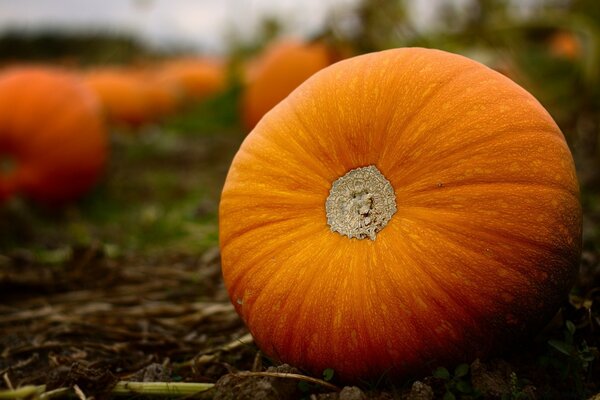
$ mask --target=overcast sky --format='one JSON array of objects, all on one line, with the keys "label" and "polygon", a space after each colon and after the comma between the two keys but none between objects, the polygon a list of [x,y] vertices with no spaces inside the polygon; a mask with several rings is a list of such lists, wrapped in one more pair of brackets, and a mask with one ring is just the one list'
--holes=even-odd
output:
[{"label": "overcast sky", "polygon": [[[260,21],[266,16],[272,16],[284,21],[289,33],[307,37],[318,32],[331,12],[348,9],[357,5],[361,0],[0,0],[0,31],[15,28],[33,30],[57,27],[64,29],[87,30],[109,29],[133,34],[154,46],[166,46],[178,44],[216,52],[223,50],[226,32],[234,30],[243,35],[253,35]],[[474,0],[407,0],[406,3],[414,24],[419,28],[429,27],[441,5],[451,3],[460,8],[471,7]],[[517,8],[525,8],[542,0],[508,0]]]},{"label": "overcast sky", "polygon": [[[17,28],[33,30],[54,27],[66,29],[109,29],[133,33],[145,41],[158,46],[179,43],[191,45],[201,49],[219,51],[223,47],[225,31],[234,29],[244,35],[252,34],[263,17],[268,15],[277,17],[285,21],[290,33],[306,36],[316,32],[322,27],[329,12],[358,5],[359,0],[102,0],[98,1],[70,0],[0,0],[0,30]],[[409,2],[413,12],[419,15],[418,21],[426,20],[431,16],[434,3],[439,3],[447,0],[420,1]]]},{"label": "overcast sky", "polygon": [[243,34],[251,34],[255,31],[259,21],[268,14],[284,19],[289,26],[292,33],[304,35],[316,32],[323,24],[329,10],[336,7],[353,6],[357,0],[105,0],[95,1],[73,0],[0,0],[0,29],[23,28],[33,30],[51,27],[71,29],[108,29],[131,32],[155,45],[168,44],[172,42],[183,42],[202,48],[217,50],[222,46],[225,32],[234,28]]}]

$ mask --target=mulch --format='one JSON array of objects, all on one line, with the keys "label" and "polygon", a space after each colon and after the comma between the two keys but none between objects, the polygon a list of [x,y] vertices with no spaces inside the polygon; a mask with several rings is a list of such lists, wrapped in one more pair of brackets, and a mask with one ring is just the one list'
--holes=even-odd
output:
[{"label": "mulch", "polygon": [[[257,352],[229,301],[221,281],[218,249],[211,249],[198,258],[184,257],[159,260],[113,260],[103,254],[101,246],[75,250],[69,262],[62,265],[36,265],[20,252],[4,256],[4,264],[0,270],[0,376],[4,377],[0,387],[45,384],[49,389],[77,384],[84,393],[96,394],[106,392],[119,380],[154,381],[171,380],[201,382],[213,382],[234,368],[229,365],[234,363],[240,367],[251,367]],[[225,354],[228,349],[236,352]]]}]

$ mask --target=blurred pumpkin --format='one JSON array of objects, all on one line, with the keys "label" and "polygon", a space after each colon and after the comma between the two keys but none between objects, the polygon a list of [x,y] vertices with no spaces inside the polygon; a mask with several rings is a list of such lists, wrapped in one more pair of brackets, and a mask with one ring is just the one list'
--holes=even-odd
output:
[{"label": "blurred pumpkin", "polygon": [[226,83],[226,69],[224,64],[221,60],[209,58],[185,58],[168,61],[164,63],[160,68],[163,78],[172,81],[180,87],[186,99],[190,101],[199,101],[211,96],[225,89]]},{"label": "blurred pumpkin", "polygon": [[113,123],[138,127],[153,120],[154,118],[151,102],[147,95],[146,82],[138,75],[125,69],[107,67],[95,69],[84,74],[86,83],[98,97],[105,111],[107,118]]},{"label": "blurred pumpkin", "polygon": [[551,54],[557,57],[572,60],[580,58],[582,50],[580,41],[574,33],[567,31],[558,31],[551,35],[549,39],[549,46]]},{"label": "blurred pumpkin", "polygon": [[314,75],[264,117],[244,141],[232,163],[223,189],[219,212],[223,275],[232,303],[265,354],[317,374],[330,367],[342,380],[353,381],[386,375],[401,376],[429,371],[436,366],[465,362],[494,353],[513,340],[539,329],[557,310],[573,282],[579,259],[582,223],[577,179],[570,151],[561,132],[547,112],[531,95],[503,75],[464,57],[431,49],[407,48],[374,53],[339,62]]},{"label": "blurred pumpkin", "polygon": [[139,79],[143,82],[145,94],[148,106],[148,112],[151,120],[158,120],[166,116],[174,114],[182,103],[184,94],[182,89],[175,80],[161,73],[153,68],[148,69],[141,69],[138,73]]},{"label": "blurred pumpkin", "polygon": [[243,121],[247,129],[251,130],[266,113],[282,100],[299,85],[316,72],[331,64],[331,55],[327,46],[322,43],[306,43],[292,39],[287,39],[273,44],[265,50],[262,56],[250,62],[247,67],[245,79],[247,83],[242,99],[242,107]]},{"label": "blurred pumpkin", "polygon": [[79,79],[67,72],[57,69],[38,67],[13,67],[0,72],[0,156],[9,167],[0,172],[0,197],[5,199],[15,194],[21,194],[43,203],[56,204],[75,199],[88,191],[98,178],[105,164],[107,155],[107,137],[104,127],[99,106],[95,97]]}]

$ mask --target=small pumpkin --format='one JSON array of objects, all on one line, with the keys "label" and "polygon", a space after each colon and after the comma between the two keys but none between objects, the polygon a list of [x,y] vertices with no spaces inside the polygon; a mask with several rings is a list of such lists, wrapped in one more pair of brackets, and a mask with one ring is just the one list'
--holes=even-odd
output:
[{"label": "small pumpkin", "polygon": [[101,174],[107,158],[107,137],[97,100],[81,81],[69,72],[52,68],[27,66],[10,68],[0,73],[0,157],[9,167],[0,172],[0,197],[6,199],[15,194],[20,194],[46,204],[54,205],[75,199],[89,190]]},{"label": "small pumpkin", "polygon": [[110,67],[99,68],[87,72],[84,76],[85,81],[92,91],[98,96],[108,120],[112,123],[119,125],[125,125],[134,127],[138,127],[153,120],[154,118],[151,100],[147,95],[146,84],[144,80],[137,74],[125,69]]},{"label": "small pumpkin", "polygon": [[403,376],[490,355],[509,343],[537,330],[554,314],[572,285],[580,254],[582,222],[577,179],[570,150],[554,120],[530,94],[503,75],[465,57],[431,49],[405,48],[364,55],[340,62],[317,73],[269,112],[246,138],[233,161],[224,186],[219,211],[223,275],[232,303],[265,354],[318,374],[331,367],[342,380],[353,381],[386,375]]},{"label": "small pumpkin", "polygon": [[224,90],[227,82],[227,78],[225,65],[222,60],[210,58],[183,58],[179,59],[175,59],[165,62],[160,68],[160,74],[166,79],[170,80],[180,87],[184,97],[189,101],[198,101],[203,100]]},{"label": "small pumpkin", "polygon": [[152,68],[143,68],[135,72],[137,76],[143,83],[143,89],[148,106],[149,121],[155,121],[175,113],[183,101],[184,95],[183,90],[175,80],[163,74],[159,70]]},{"label": "small pumpkin", "polygon": [[569,31],[557,31],[549,37],[548,41],[550,53],[555,57],[567,59],[572,61],[581,58],[582,54],[582,48],[581,43],[576,34]]},{"label": "small pumpkin", "polygon": [[242,98],[242,115],[244,124],[248,130],[252,129],[264,115],[298,86],[313,74],[331,64],[332,59],[328,47],[324,44],[319,42],[313,43],[307,43],[294,39],[286,39],[270,45],[259,58],[252,61],[247,66],[245,79],[247,83]]}]

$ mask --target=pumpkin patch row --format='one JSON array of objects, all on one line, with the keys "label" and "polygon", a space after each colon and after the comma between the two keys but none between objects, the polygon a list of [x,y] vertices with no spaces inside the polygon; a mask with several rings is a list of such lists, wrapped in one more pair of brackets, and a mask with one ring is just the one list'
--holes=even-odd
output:
[{"label": "pumpkin patch row", "polygon": [[105,67],[93,69],[83,72],[84,81],[99,98],[108,119],[111,123],[137,128],[143,125],[156,122],[167,116],[171,115],[187,104],[203,100],[223,90],[227,83],[225,66],[220,60],[188,58],[168,61],[152,67],[133,67],[125,68]]},{"label": "pumpkin patch row", "polygon": [[[29,66],[6,68],[0,72],[0,201],[17,194],[48,204],[60,204],[76,199],[87,192],[101,174],[108,152],[107,126],[116,126],[136,129],[142,126],[159,122],[191,103],[199,102],[224,90],[228,84],[227,66],[222,60],[209,58],[180,58],[141,67],[98,67],[76,71],[69,71],[55,67]],[[242,73],[245,85],[240,112],[246,129],[250,131],[263,115],[284,98],[297,86],[314,73],[330,64],[331,58],[326,46],[322,44],[308,44],[295,40],[284,40],[269,47],[258,57],[247,64]]]},{"label": "pumpkin patch row", "polygon": [[[227,65],[222,60],[206,58],[200,59],[187,58],[165,62],[151,68],[99,68],[86,71],[83,75],[88,86],[97,94],[108,118],[112,123],[136,127],[155,122],[177,111],[182,105],[203,100],[224,90],[228,84]],[[294,39],[285,39],[271,44],[260,54],[246,63],[240,72],[243,88],[239,109],[242,122],[246,130],[250,131],[264,115],[298,86],[313,74],[331,64],[335,59],[335,54],[323,43],[308,43]]]},{"label": "pumpkin patch row", "polygon": [[[90,70],[84,73],[84,78],[89,87],[98,95],[110,122],[136,127],[154,122],[177,111],[180,106],[192,102],[197,102],[224,90],[228,83],[225,63],[221,60],[205,58],[201,59],[188,58],[165,62],[153,68],[99,68]],[[294,39],[285,39],[267,46],[263,52],[246,63],[240,72],[244,88],[240,102],[240,111],[241,119],[246,130],[250,131],[266,113],[309,77],[332,63],[336,57],[324,43],[308,43]]]},{"label": "pumpkin patch row", "polygon": [[185,59],[166,62],[158,68],[139,69],[106,67],[85,71],[73,71],[51,66],[13,66],[0,70],[0,203],[17,194],[47,205],[55,206],[77,199],[88,191],[101,175],[108,156],[108,125],[124,125],[135,127],[154,122],[177,111],[183,104],[199,101],[223,89],[225,82],[224,66],[215,60]]},{"label": "pumpkin patch row", "polygon": [[199,101],[222,89],[225,84],[224,67],[219,62],[190,59],[167,62],[157,69],[98,68],[83,72],[71,71],[51,66],[17,66],[4,68],[0,73],[0,202],[16,195],[21,195],[47,205],[58,205],[77,199],[91,188],[102,173],[108,154],[108,124],[137,127],[160,119],[174,112],[186,102]]}]

